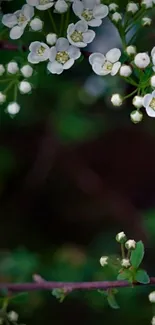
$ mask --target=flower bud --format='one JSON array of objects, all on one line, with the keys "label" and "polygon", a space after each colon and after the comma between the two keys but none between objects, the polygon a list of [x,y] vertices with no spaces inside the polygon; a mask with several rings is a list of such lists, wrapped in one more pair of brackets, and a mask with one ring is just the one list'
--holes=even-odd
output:
[{"label": "flower bud", "polygon": [[155,291],[154,291],[150,293],[148,297],[150,302],[153,303],[155,303]]},{"label": "flower bud", "polygon": [[68,6],[66,2],[67,1],[61,0],[57,0],[56,5],[55,3],[55,8],[56,12],[60,13],[60,14],[64,13],[68,10]]},{"label": "flower bud", "polygon": [[55,44],[57,40],[57,35],[54,33],[49,33],[46,37],[46,41],[50,46],[51,44],[51,46]]},{"label": "flower bud", "polygon": [[112,4],[109,4],[109,11],[116,11],[118,8],[119,7],[118,4],[114,3],[110,3]]},{"label": "flower bud", "polygon": [[26,65],[25,65],[22,67],[20,71],[21,71],[22,75],[26,78],[28,78],[32,76],[33,72],[33,68],[28,64]]},{"label": "flower bud", "polygon": [[102,267],[103,265],[103,267],[108,264],[108,256],[103,256],[100,258],[100,263]]},{"label": "flower bud", "polygon": [[5,69],[4,65],[0,64],[0,75],[1,77],[4,73],[5,71]]},{"label": "flower bud", "polygon": [[142,121],[143,117],[143,113],[137,110],[133,110],[135,111],[132,111],[130,115],[131,121],[135,124],[136,124]]},{"label": "flower bud", "polygon": [[9,320],[12,322],[17,322],[18,318],[18,314],[14,311],[10,311],[7,315]]},{"label": "flower bud", "polygon": [[155,325],[155,317],[154,315],[151,321],[151,324],[154,325]]},{"label": "flower bud", "polygon": [[124,232],[121,232],[117,234],[116,237],[116,241],[122,244],[126,242],[127,238]]},{"label": "flower bud", "polygon": [[0,105],[4,103],[6,100],[6,95],[1,92],[0,93]]},{"label": "flower bud", "polygon": [[135,64],[138,68],[143,69],[147,67],[150,63],[150,58],[148,54],[144,52],[143,53],[139,53],[135,56],[134,61]]},{"label": "flower bud", "polygon": [[111,101],[114,106],[121,106],[123,102],[122,98],[120,94],[113,94],[111,98]]},{"label": "flower bud", "polygon": [[130,56],[131,55],[135,55],[136,53],[136,47],[131,45],[127,47],[126,50],[127,54]]},{"label": "flower bud", "polygon": [[127,5],[127,9],[126,7],[127,12],[132,12],[130,13],[135,14],[139,9],[139,5],[138,4],[133,2],[129,2]]},{"label": "flower bud", "polygon": [[30,92],[32,88],[30,83],[27,81],[21,81],[19,84],[19,90],[22,94],[26,94]]},{"label": "flower bud", "polygon": [[129,65],[125,65],[125,64],[121,66],[120,71],[120,75],[124,77],[128,77],[132,74],[132,70],[130,66]]},{"label": "flower bud", "polygon": [[143,17],[142,20],[142,26],[150,26],[152,21],[152,19],[148,17]]},{"label": "flower bud", "polygon": [[35,18],[31,20],[30,25],[31,29],[34,31],[38,31],[42,30],[43,26],[43,21],[42,20],[38,18]]},{"label": "flower bud", "polygon": [[16,74],[19,70],[19,68],[17,62],[13,61],[9,62],[11,63],[8,63],[7,67],[7,71],[11,74]]},{"label": "flower bud", "polygon": [[134,96],[133,101],[132,99],[132,104],[137,108],[141,108],[143,105],[143,96]]},{"label": "flower bud", "polygon": [[124,259],[126,258],[122,259],[121,264],[123,267],[128,268],[130,266],[130,262],[129,259]]},{"label": "flower bud", "polygon": [[153,1],[151,0],[142,0],[141,3],[141,5],[145,7],[146,9],[154,7],[153,6]]},{"label": "flower bud", "polygon": [[117,23],[118,22],[123,19],[122,18],[122,17],[120,13],[116,12],[112,15],[112,20]]},{"label": "flower bud", "polygon": [[128,240],[125,244],[125,247],[129,250],[135,249],[136,245],[136,241],[134,240],[130,240],[132,239]]},{"label": "flower bud", "polygon": [[152,87],[155,87],[155,75],[153,75],[150,80],[150,83]]},{"label": "flower bud", "polygon": [[18,113],[20,109],[20,107],[18,103],[17,102],[14,102],[10,103],[7,107],[7,112],[12,115],[14,115]]}]

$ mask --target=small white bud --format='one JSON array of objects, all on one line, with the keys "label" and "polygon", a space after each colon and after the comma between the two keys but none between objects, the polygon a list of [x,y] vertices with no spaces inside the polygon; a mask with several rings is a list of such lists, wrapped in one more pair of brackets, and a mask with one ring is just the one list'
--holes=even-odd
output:
[{"label": "small white bud", "polygon": [[143,17],[142,20],[142,26],[150,26],[152,21],[152,19],[148,17]]},{"label": "small white bud", "polygon": [[126,53],[130,56],[131,55],[135,55],[136,53],[136,47],[131,45],[126,48]]},{"label": "small white bud", "polygon": [[1,77],[4,73],[5,71],[5,69],[4,65],[0,64],[0,75]]},{"label": "small white bud", "polygon": [[130,266],[130,262],[129,259],[124,258],[123,260],[122,258],[121,264],[123,267],[128,268]]},{"label": "small white bud", "polygon": [[20,107],[18,103],[17,102],[14,102],[10,103],[7,107],[7,112],[12,115],[14,115],[18,113],[20,109]]},{"label": "small white bud", "polygon": [[124,232],[123,231],[119,233],[116,235],[116,241],[120,243],[121,243],[121,244],[126,242],[127,238]]},{"label": "small white bud", "polygon": [[150,293],[148,297],[150,302],[153,303],[155,303],[155,291],[154,291]]},{"label": "small white bud", "polygon": [[150,79],[150,83],[152,87],[155,87],[155,75],[153,75]]},{"label": "small white bud", "polygon": [[118,8],[119,7],[118,4],[114,3],[110,3],[112,4],[109,4],[109,11],[116,11]]},{"label": "small white bud", "polygon": [[135,124],[136,124],[142,121],[143,117],[143,113],[137,110],[135,110],[131,112],[130,115],[131,121]]},{"label": "small white bud", "polygon": [[50,33],[49,34],[48,33],[46,37],[46,41],[50,46],[51,44],[51,46],[55,44],[57,40],[57,35],[54,33]]},{"label": "small white bud", "polygon": [[134,96],[133,101],[132,99],[132,104],[137,108],[141,108],[143,105],[143,96]]},{"label": "small white bud", "polygon": [[22,94],[26,94],[30,92],[32,89],[31,84],[27,81],[21,81],[19,84],[19,90]]},{"label": "small white bud", "polygon": [[9,62],[11,63],[8,63],[7,67],[7,71],[11,74],[16,74],[19,70],[19,68],[17,62],[13,61]]},{"label": "small white bud", "polygon": [[112,20],[117,23],[118,22],[123,19],[122,18],[122,17],[120,13],[116,12],[113,14],[112,15]]},{"label": "small white bud", "polygon": [[55,3],[55,8],[56,12],[61,13],[65,13],[68,9],[69,8],[66,2],[67,1],[61,0],[57,0],[56,5]]},{"label": "small white bud", "polygon": [[9,320],[12,322],[17,322],[18,318],[18,314],[14,311],[10,311],[7,315]]},{"label": "small white bud", "polygon": [[114,106],[121,106],[123,102],[122,98],[120,94],[113,94],[111,98],[111,101]]},{"label": "small white bud", "polygon": [[102,256],[100,259],[100,263],[102,267],[103,267],[108,264],[108,256]]},{"label": "small white bud", "polygon": [[132,239],[128,240],[125,244],[125,246],[128,250],[135,249],[136,245],[136,241],[134,240],[130,240]]},{"label": "small white bud", "polygon": [[155,325],[155,317],[154,315],[151,321],[151,324],[154,325]]},{"label": "small white bud", "polygon": [[153,6],[153,1],[151,0],[142,0],[141,3],[141,5],[145,7],[146,9],[154,7]]},{"label": "small white bud", "polygon": [[43,21],[42,20],[38,18],[35,18],[31,20],[30,25],[31,29],[34,31],[38,31],[42,30],[43,26]]},{"label": "small white bud", "polygon": [[21,71],[22,75],[26,78],[28,78],[32,76],[33,72],[33,68],[28,64],[26,65],[25,65],[22,67],[20,71]]},{"label": "small white bud", "polygon": [[127,9],[126,7],[127,12],[132,12],[130,13],[134,14],[138,11],[139,7],[139,5],[138,4],[133,2],[129,2],[127,5]]},{"label": "small white bud", "polygon": [[121,66],[120,71],[120,75],[124,77],[128,77],[132,74],[132,70],[130,66],[129,65],[125,65],[125,64]]},{"label": "small white bud", "polygon": [[145,52],[141,53],[139,53],[135,56],[134,61],[135,64],[138,68],[143,69],[147,67],[150,63],[150,59],[149,55]]},{"label": "small white bud", "polygon": [[4,103],[6,100],[6,95],[1,92],[0,93],[0,105]]}]

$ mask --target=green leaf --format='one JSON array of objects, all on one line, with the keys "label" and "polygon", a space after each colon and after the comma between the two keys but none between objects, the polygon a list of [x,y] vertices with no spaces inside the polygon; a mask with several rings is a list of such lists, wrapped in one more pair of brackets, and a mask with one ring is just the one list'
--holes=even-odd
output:
[{"label": "green leaf", "polygon": [[109,290],[107,300],[111,308],[115,309],[119,309],[120,308],[116,300],[114,292],[111,290]]},{"label": "green leaf", "polygon": [[28,299],[28,296],[29,298],[28,292],[24,292],[20,293],[14,296],[10,297],[10,300],[14,303],[18,303],[16,304],[21,303],[26,303]]},{"label": "green leaf", "polygon": [[140,283],[144,284],[148,284],[150,281],[150,279],[146,271],[141,269],[136,272],[135,280]]},{"label": "green leaf", "polygon": [[132,274],[130,270],[124,270],[124,271],[118,274],[117,279],[118,280],[129,280],[130,281],[132,277]]},{"label": "green leaf", "polygon": [[142,241],[138,241],[140,242],[137,242],[135,250],[132,251],[130,261],[131,261],[131,265],[135,268],[137,269],[141,263],[143,259],[144,255],[144,246]]}]

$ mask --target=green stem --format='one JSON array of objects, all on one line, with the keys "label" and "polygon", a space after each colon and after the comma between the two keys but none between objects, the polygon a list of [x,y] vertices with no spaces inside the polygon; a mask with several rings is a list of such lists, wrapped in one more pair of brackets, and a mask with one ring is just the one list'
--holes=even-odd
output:
[{"label": "green stem", "polygon": [[70,6],[67,11],[66,16],[65,28],[66,32],[69,24],[70,14]]},{"label": "green stem", "polygon": [[64,16],[66,15],[62,14],[61,13],[61,18],[60,29],[59,36],[63,36],[62,33],[63,35],[64,21]]},{"label": "green stem", "polygon": [[125,259],[125,255],[124,244],[121,244],[121,247],[122,259]]},{"label": "green stem", "polygon": [[16,103],[17,97],[18,88],[17,84],[15,84],[14,89],[14,100]]},{"label": "green stem", "polygon": [[48,10],[48,12],[52,25],[53,29],[56,34],[59,34],[57,32],[57,28],[54,20],[52,14],[50,10]]},{"label": "green stem", "polygon": [[131,93],[128,95],[123,98],[126,99],[130,97],[135,94],[138,90],[137,89],[135,90]]},{"label": "green stem", "polygon": [[5,94],[8,92],[15,82],[15,80],[13,80],[13,81],[9,83],[8,88],[7,86],[3,92]]}]

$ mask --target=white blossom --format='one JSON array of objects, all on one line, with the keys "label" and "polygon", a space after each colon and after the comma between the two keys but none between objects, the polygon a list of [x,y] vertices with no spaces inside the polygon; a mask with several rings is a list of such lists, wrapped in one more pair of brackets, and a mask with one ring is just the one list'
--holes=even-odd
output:
[{"label": "white blossom", "polygon": [[122,96],[119,94],[113,94],[111,98],[111,101],[114,106],[118,106],[118,107],[122,105],[123,101]]},{"label": "white blossom", "polygon": [[139,9],[139,5],[137,3],[133,2],[129,2],[127,5],[127,9],[126,7],[127,12],[132,12],[130,13],[135,14]]},{"label": "white blossom", "polygon": [[146,94],[143,99],[143,106],[144,106],[146,110],[146,114],[147,112],[148,116],[153,117],[155,117],[155,90],[150,94]]},{"label": "white blossom", "polygon": [[22,81],[20,82],[18,88],[19,86],[19,92],[20,90],[21,94],[25,94],[29,93],[32,89],[31,84],[27,81]]},{"label": "white blossom", "polygon": [[122,17],[120,13],[116,12],[113,14],[112,15],[112,20],[117,23],[118,22],[123,19],[122,18]]},{"label": "white blossom", "polygon": [[150,59],[149,55],[145,52],[141,52],[143,53],[139,53],[135,56],[134,61],[135,64],[138,68],[143,69],[147,67],[150,63]]},{"label": "white blossom", "polygon": [[54,33],[49,33],[48,35],[47,33],[46,40],[47,44],[51,45],[51,46],[55,44],[57,40],[57,35]]},{"label": "white blossom", "polygon": [[28,61],[33,64],[37,64],[37,63],[45,61],[49,58],[50,50],[49,46],[43,42],[35,41],[31,43],[29,47],[30,52],[28,56]]},{"label": "white blossom", "polygon": [[109,11],[116,11],[118,8],[119,7],[118,4],[114,3],[110,3],[112,4],[109,4]]},{"label": "white blossom", "polygon": [[20,70],[22,74],[25,78],[28,78],[32,76],[33,72],[33,68],[29,65],[27,64],[28,65],[24,65]]},{"label": "white blossom", "polygon": [[3,64],[0,64],[0,75],[1,77],[4,73],[5,72],[5,68]]},{"label": "white blossom", "polygon": [[7,66],[7,72],[11,74],[16,74],[19,70],[19,68],[17,62],[13,61],[12,61],[8,63]]},{"label": "white blossom", "polygon": [[108,256],[102,256],[100,259],[100,263],[102,267],[103,267],[108,264]]},{"label": "white blossom", "polygon": [[20,109],[20,107],[18,103],[16,102],[13,102],[9,103],[6,110],[9,114],[14,115],[18,113]]},{"label": "white blossom", "polygon": [[104,55],[100,53],[94,53],[89,56],[89,61],[92,66],[93,71],[98,75],[106,75],[111,74],[111,76],[112,76],[116,75],[120,68],[121,64],[119,61],[118,61],[121,55],[121,51],[119,49],[115,48],[110,50],[109,50],[106,55]]},{"label": "white blossom", "polygon": [[121,264],[123,267],[128,268],[130,266],[130,262],[129,259],[125,258],[123,260],[122,258]]},{"label": "white blossom", "polygon": [[154,291],[150,293],[148,297],[150,302],[153,303],[155,303],[155,291]]},{"label": "white blossom", "polygon": [[122,241],[125,242],[127,237],[126,236],[124,232],[123,231],[119,233],[116,235],[116,239],[120,244]]},{"label": "white blossom", "polygon": [[12,14],[9,14],[3,15],[2,19],[2,23],[6,26],[10,28],[11,28],[10,33],[10,38],[13,39],[18,39],[23,35],[24,31],[25,28],[33,16],[34,14],[34,8],[28,5],[28,4],[24,4],[21,10],[19,10]]},{"label": "white blossom", "polygon": [[1,92],[0,93],[0,105],[4,103],[6,100],[6,95]]},{"label": "white blossom", "polygon": [[86,47],[87,45],[88,44],[92,42],[95,37],[95,32],[91,30],[88,29],[88,26],[86,22],[81,20],[76,23],[77,24],[72,23],[68,26],[67,31],[67,37],[69,41],[69,43],[80,48]]},{"label": "white blossom", "polygon": [[52,0],[26,0],[26,2],[30,5],[35,7],[39,10],[46,10],[50,8],[54,5],[54,1]]},{"label": "white blossom", "polygon": [[132,73],[132,70],[130,66],[128,65],[123,64],[120,69],[120,72],[119,72],[121,76],[125,77],[129,77]]},{"label": "white blossom", "polygon": [[153,75],[150,79],[150,83],[153,88],[155,88],[155,75]]},{"label": "white blossom", "polygon": [[69,44],[68,40],[65,38],[59,38],[57,41],[55,46],[51,47],[50,52],[49,58],[50,62],[48,63],[47,68],[52,74],[60,74],[64,71],[62,70],[67,70],[72,67],[72,66],[77,58],[78,59],[81,55],[80,49]]},{"label": "white blossom", "polygon": [[152,19],[148,17],[143,17],[142,20],[142,25],[145,26],[150,26],[152,21]]},{"label": "white blossom", "polygon": [[131,249],[135,249],[136,245],[136,241],[131,239],[130,239],[125,243],[125,247],[130,250]]},{"label": "white blossom", "polygon": [[154,315],[151,321],[151,324],[154,325],[155,325],[155,317]]},{"label": "white blossom", "polygon": [[[143,106],[143,96],[134,96],[133,101],[132,99],[132,104],[137,108],[139,109],[140,108]],[[138,112],[136,111],[135,111],[133,112]]]},{"label": "white blossom", "polygon": [[130,56],[131,55],[135,55],[136,53],[136,47],[132,45],[128,46],[126,49],[126,53]]},{"label": "white blossom", "polygon": [[32,19],[30,23],[30,26],[33,31],[38,31],[42,30],[43,26],[43,21],[40,19],[36,17],[37,18]]},{"label": "white blossom", "polygon": [[141,6],[142,4],[146,9],[154,7],[153,6],[154,1],[152,0],[142,0],[141,2]]},{"label": "white blossom", "polygon": [[153,67],[152,68],[155,73],[155,47],[153,47],[151,51],[151,60],[152,58]]},{"label": "white blossom", "polygon": [[55,8],[56,12],[62,14],[60,13],[65,13],[68,9],[69,8],[68,5],[65,0],[58,0],[55,4]]},{"label": "white blossom", "polygon": [[138,110],[135,110],[131,112],[130,115],[131,121],[135,124],[136,124],[142,121],[143,117],[143,113]]},{"label": "white blossom", "polygon": [[9,320],[12,322],[17,322],[18,318],[18,314],[14,311],[10,311],[7,315]]},{"label": "white blossom", "polygon": [[89,26],[94,27],[100,26],[102,23],[102,19],[106,17],[107,16],[109,11],[108,6],[99,3],[98,4],[96,0],[85,0],[79,1],[81,0],[75,0],[73,3],[73,11],[75,14],[77,16],[82,20],[86,21]]}]

